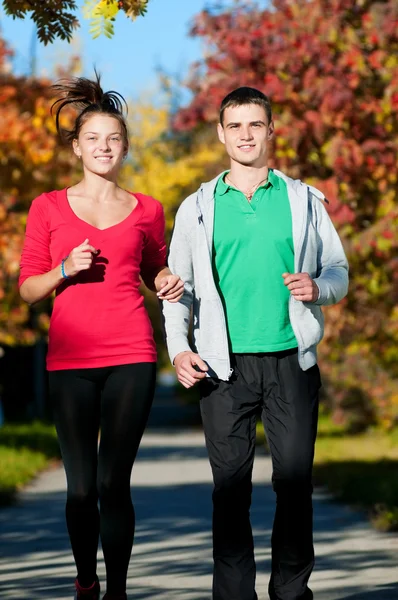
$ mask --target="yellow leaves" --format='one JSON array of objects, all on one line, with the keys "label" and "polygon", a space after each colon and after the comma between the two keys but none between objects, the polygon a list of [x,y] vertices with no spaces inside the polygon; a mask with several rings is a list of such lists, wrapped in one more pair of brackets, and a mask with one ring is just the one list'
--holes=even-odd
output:
[{"label": "yellow leaves", "polygon": [[168,228],[171,228],[177,207],[186,196],[197,188],[201,181],[205,180],[209,170],[222,171],[223,146],[214,139],[214,143],[199,142],[192,148],[182,149],[176,140],[169,139],[169,125],[170,115],[168,107],[156,107],[147,102],[128,107],[131,117],[129,122],[130,138],[130,151],[131,161],[124,167],[121,179],[121,184],[129,189],[150,195],[161,201],[164,206]]},{"label": "yellow leaves", "polygon": [[374,169],[373,174],[374,179],[381,179],[385,177],[386,173],[386,166],[382,164],[380,164]]},{"label": "yellow leaves", "polygon": [[398,56],[395,54],[388,54],[385,63],[385,69],[392,72],[393,70],[398,67]]},{"label": "yellow leaves", "polygon": [[113,36],[114,32],[113,22],[119,10],[119,2],[116,0],[86,0],[83,9],[83,16],[91,21],[90,24],[90,33],[94,39],[102,35],[104,35],[109,38]]},{"label": "yellow leaves", "polygon": [[285,149],[276,149],[275,154],[276,158],[280,159],[285,158],[292,159],[292,160],[297,157],[296,151],[292,148],[287,148]]},{"label": "yellow leaves", "polygon": [[54,118],[48,117],[49,118],[45,119],[44,124],[46,128],[49,132],[55,136],[57,133],[55,122]]},{"label": "yellow leaves", "polygon": [[39,129],[41,128],[43,123],[41,118],[38,116],[36,116],[32,118],[32,123],[33,127]]},{"label": "yellow leaves", "polygon": [[332,44],[334,44],[337,42],[338,38],[338,32],[336,28],[335,27],[331,27],[328,32],[327,39],[328,42]]},{"label": "yellow leaves", "polygon": [[98,16],[102,16],[106,19],[113,19],[117,14],[119,10],[119,4],[118,0],[101,0],[94,9],[92,13],[94,17]]},{"label": "yellow leaves", "polygon": [[119,11],[123,11],[131,20],[135,20],[139,16],[143,16],[147,10],[148,0],[85,0],[83,8],[83,16],[91,21],[90,26],[90,32],[93,38],[97,38],[101,35],[111,38],[114,33],[114,28],[113,24]]},{"label": "yellow leaves", "polygon": [[346,349],[346,354],[350,356],[354,356],[358,354],[369,355],[371,350],[371,347],[370,342],[366,343],[362,341],[354,341],[349,344],[348,345]]}]

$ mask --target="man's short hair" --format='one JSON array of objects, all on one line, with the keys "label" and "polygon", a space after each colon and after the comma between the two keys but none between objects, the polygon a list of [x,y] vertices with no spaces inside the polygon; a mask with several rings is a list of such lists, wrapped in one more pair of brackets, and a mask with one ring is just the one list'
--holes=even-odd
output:
[{"label": "man's short hair", "polygon": [[229,107],[234,107],[251,104],[255,104],[263,107],[267,115],[268,123],[270,123],[272,119],[272,110],[270,101],[268,97],[260,91],[254,88],[248,87],[240,87],[231,92],[222,100],[220,108],[220,122],[222,126],[225,109]]}]

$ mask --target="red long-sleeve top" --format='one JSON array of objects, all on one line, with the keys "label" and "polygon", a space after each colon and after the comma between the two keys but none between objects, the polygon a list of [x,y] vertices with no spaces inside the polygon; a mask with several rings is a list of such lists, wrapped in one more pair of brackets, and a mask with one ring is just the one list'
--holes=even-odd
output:
[{"label": "red long-sleeve top", "polygon": [[73,248],[81,244],[86,238],[99,252],[94,258],[90,269],[64,281],[57,289],[50,324],[47,369],[51,371],[65,369],[100,367],[141,362],[155,362],[157,358],[151,323],[145,308],[143,297],[139,290],[141,273],[144,279],[153,277],[166,263],[166,246],[164,238],[165,221],[163,209],[160,203],[151,197],[141,194],[134,194],[138,202],[135,208],[122,222],[102,230],[91,225],[81,219],[72,211],[66,189],[43,194],[33,201],[28,216],[25,239],[21,259],[19,285],[32,276],[46,273],[61,263]]}]

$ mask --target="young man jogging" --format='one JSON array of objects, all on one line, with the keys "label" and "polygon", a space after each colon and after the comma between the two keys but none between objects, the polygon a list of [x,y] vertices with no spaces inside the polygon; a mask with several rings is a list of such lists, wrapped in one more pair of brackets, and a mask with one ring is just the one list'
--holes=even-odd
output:
[{"label": "young man jogging", "polygon": [[[348,266],[341,243],[324,207],[322,192],[267,167],[269,146],[274,130],[269,99],[257,90],[245,87],[232,92],[222,101],[218,134],[230,158],[230,170],[201,186],[199,190],[184,201],[178,211],[170,248],[169,267],[185,281],[185,294],[179,303],[163,305],[169,354],[181,383],[188,389],[200,381],[202,419],[214,481],[213,504],[213,551],[214,561],[213,600],[256,600],[253,542],[250,520],[251,482],[255,445],[256,418],[260,412],[270,447],[273,465],[273,487],[276,494],[276,510],[272,536],[272,571],[269,586],[270,600],[310,600],[314,597],[307,584],[314,565],[312,530],[312,470],[318,411],[318,392],[321,384],[315,349],[323,335],[323,319],[321,306],[336,303],[347,294]],[[193,310],[193,352],[188,341],[191,306]]]}]

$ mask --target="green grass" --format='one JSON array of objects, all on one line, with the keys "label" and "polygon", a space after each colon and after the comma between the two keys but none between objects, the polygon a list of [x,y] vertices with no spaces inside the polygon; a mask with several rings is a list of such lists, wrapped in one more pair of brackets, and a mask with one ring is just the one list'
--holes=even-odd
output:
[{"label": "green grass", "polygon": [[49,466],[53,460],[60,458],[58,445],[54,427],[38,422],[30,424],[7,424],[0,429],[0,505],[9,505],[15,500],[16,492],[39,472]]},{"label": "green grass", "polygon": [[[374,526],[381,531],[398,531],[398,429],[388,433],[375,429],[359,435],[347,435],[342,426],[336,426],[327,416],[320,416],[314,464],[314,484],[325,486],[337,499],[366,511]],[[265,442],[261,424],[257,429],[259,442]]]}]

